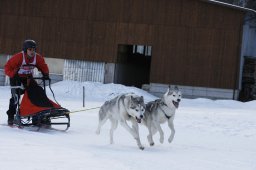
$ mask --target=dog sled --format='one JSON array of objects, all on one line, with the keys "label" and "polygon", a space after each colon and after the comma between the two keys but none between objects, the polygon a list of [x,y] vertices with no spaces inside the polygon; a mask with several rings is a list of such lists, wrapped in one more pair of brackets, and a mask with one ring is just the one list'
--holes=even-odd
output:
[{"label": "dog sled", "polygon": [[[65,131],[70,127],[70,121],[69,110],[60,106],[56,100],[53,92],[51,88],[51,79],[45,79],[42,77],[37,77],[35,78],[27,78],[27,87],[17,86],[12,88],[19,91],[24,89],[24,94],[21,100],[18,94],[18,98],[14,100],[16,100],[18,104],[17,103],[16,115],[14,121],[14,125],[20,128],[29,127],[35,127],[38,132],[42,127],[50,129]],[[55,102],[49,99],[46,94],[46,83],[48,83],[48,86],[52,93],[54,98]],[[56,125],[62,125],[61,128],[57,127]]]}]

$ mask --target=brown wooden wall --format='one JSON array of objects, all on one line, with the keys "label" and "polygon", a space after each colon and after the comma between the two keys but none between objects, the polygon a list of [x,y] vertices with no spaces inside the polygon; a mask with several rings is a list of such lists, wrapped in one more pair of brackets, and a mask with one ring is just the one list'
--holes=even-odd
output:
[{"label": "brown wooden wall", "polygon": [[237,82],[239,59],[241,40],[241,31],[244,13],[241,11],[207,3],[199,0],[0,0],[0,53],[8,54],[12,54],[21,49],[22,43],[26,38],[31,38],[37,41],[39,45],[38,51],[48,57],[76,59],[111,62],[116,62],[117,48],[118,44],[143,44],[152,46],[152,58],[150,78],[150,82],[172,84],[207,87],[226,88],[232,89],[237,86]]}]

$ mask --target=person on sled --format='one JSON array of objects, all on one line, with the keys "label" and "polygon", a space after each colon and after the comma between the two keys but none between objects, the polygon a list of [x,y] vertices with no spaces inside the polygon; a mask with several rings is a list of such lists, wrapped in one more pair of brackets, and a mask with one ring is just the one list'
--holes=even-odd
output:
[{"label": "person on sled", "polygon": [[[18,53],[13,55],[7,62],[4,67],[5,73],[10,79],[10,85],[13,86],[21,86],[21,83],[25,88],[27,85],[27,78],[33,76],[33,70],[35,67],[40,71],[41,71],[43,76],[45,79],[49,79],[49,70],[48,66],[45,62],[44,57],[36,52],[36,50],[37,46],[35,41],[30,39],[24,41],[22,51]],[[7,120],[8,125],[13,125],[14,121],[14,117],[16,113],[17,104],[18,104],[16,100],[20,97],[19,95],[23,94],[24,90],[12,88],[11,91],[12,96],[11,97],[9,103],[9,109],[7,112],[8,118],[8,122]]]}]

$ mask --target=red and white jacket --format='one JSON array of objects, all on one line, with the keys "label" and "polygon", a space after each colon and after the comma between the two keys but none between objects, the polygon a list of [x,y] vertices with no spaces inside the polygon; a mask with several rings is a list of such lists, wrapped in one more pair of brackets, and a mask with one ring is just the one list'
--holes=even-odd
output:
[{"label": "red and white jacket", "polygon": [[29,75],[32,76],[33,74],[33,70],[35,67],[44,74],[49,74],[49,70],[47,64],[46,64],[44,59],[41,55],[36,53],[34,57],[29,58],[28,56],[27,58],[27,54],[22,51],[14,55],[9,59],[5,65],[4,70],[5,68],[5,74],[11,78],[15,76],[16,73],[17,75],[17,72],[20,77],[25,77]]}]

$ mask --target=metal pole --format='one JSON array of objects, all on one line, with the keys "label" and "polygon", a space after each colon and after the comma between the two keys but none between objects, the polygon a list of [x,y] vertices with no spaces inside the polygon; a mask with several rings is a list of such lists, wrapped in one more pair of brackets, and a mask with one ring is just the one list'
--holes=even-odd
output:
[{"label": "metal pole", "polygon": [[83,85],[83,107],[85,107],[85,87]]}]

